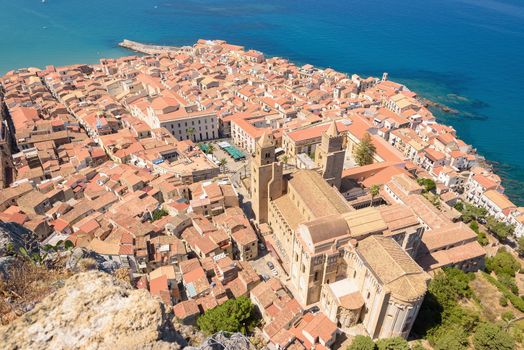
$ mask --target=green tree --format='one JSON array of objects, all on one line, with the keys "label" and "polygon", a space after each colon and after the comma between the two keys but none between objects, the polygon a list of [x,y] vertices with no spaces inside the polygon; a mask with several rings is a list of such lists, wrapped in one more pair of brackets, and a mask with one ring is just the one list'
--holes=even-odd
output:
[{"label": "green tree", "polygon": [[219,163],[220,171],[223,172],[225,171],[225,166],[227,163],[227,159],[225,158],[221,158],[219,161]]},{"label": "green tree", "polygon": [[188,133],[189,139],[194,140],[193,137],[193,136],[195,133],[195,129],[191,127],[187,129],[186,130],[187,135]]},{"label": "green tree", "polygon": [[496,236],[499,240],[503,240],[505,239],[513,233],[514,229],[514,227],[505,223],[501,222],[494,217],[492,216],[488,216],[486,221],[486,226],[489,231]]},{"label": "green tree", "polygon": [[459,328],[468,334],[472,332],[478,324],[480,319],[479,314],[471,309],[464,308],[457,305],[449,309],[446,309],[443,314],[444,321],[444,325],[450,328]]},{"label": "green tree", "polygon": [[435,337],[435,341],[432,345],[434,350],[463,350],[467,349],[469,344],[467,335],[460,327],[456,327],[450,328],[446,327],[441,333],[438,337]]},{"label": "green tree", "polygon": [[360,142],[355,148],[353,153],[356,163],[360,166],[368,165],[373,163],[373,158],[376,151],[376,147],[373,143],[371,137],[369,133],[366,133]]},{"label": "green tree", "polygon": [[368,336],[356,335],[351,344],[347,349],[348,350],[373,350],[377,347],[376,346],[373,340]]},{"label": "green tree", "polygon": [[511,311],[505,311],[501,316],[502,320],[506,321],[507,322],[513,320],[515,317],[514,313]]},{"label": "green tree", "polygon": [[486,258],[486,270],[489,272],[494,271],[498,277],[505,274],[515,278],[515,273],[521,269],[520,263],[515,259],[511,253],[507,252],[505,248],[501,247],[497,252],[495,256],[493,257]]},{"label": "green tree", "polygon": [[377,349],[380,350],[410,350],[410,348],[408,342],[404,339],[400,337],[397,337],[393,338],[381,339],[377,341]]},{"label": "green tree", "polygon": [[524,236],[520,236],[522,237],[518,238],[518,251],[519,255],[524,255]]},{"label": "green tree", "polygon": [[462,214],[460,219],[466,223],[468,223],[472,221],[472,220],[476,220],[485,218],[487,214],[487,210],[483,208],[478,207],[468,203],[465,203],[461,212]]},{"label": "green tree", "polygon": [[155,221],[160,219],[163,217],[168,215],[168,211],[162,208],[160,209],[156,209],[152,214],[152,221]]},{"label": "green tree", "polygon": [[504,332],[501,328],[494,324],[486,323],[481,323],[477,328],[473,337],[473,342],[475,350],[511,350],[515,348],[515,344],[514,340],[508,333]]},{"label": "green tree", "polygon": [[232,299],[227,301],[223,304],[207,311],[197,319],[197,325],[205,334],[213,334],[219,331],[236,332],[240,332],[245,335],[253,329],[257,322],[254,311],[254,307],[249,298],[242,296],[236,299]]},{"label": "green tree", "polygon": [[460,202],[457,202],[454,206],[454,208],[460,212],[462,212],[464,209],[464,205],[463,203],[459,201]]},{"label": "green tree", "polygon": [[475,277],[471,274],[467,274],[461,270],[454,268],[445,268],[444,271],[438,272],[434,277],[429,286],[429,292],[434,295],[438,302],[445,307],[449,308],[455,305],[457,301],[463,298],[468,298],[472,296],[472,291],[469,286],[469,282]]},{"label": "green tree", "polygon": [[477,240],[482,246],[486,246],[489,242],[485,233],[486,232],[480,231],[479,223],[475,220],[472,220],[469,226],[477,235]]},{"label": "green tree", "polygon": [[478,234],[479,232],[479,226],[477,221],[475,220],[473,220],[470,224],[469,226],[472,230]]},{"label": "green tree", "polygon": [[474,314],[463,311],[457,304],[460,299],[473,297],[473,293],[469,286],[469,282],[474,278],[474,274],[467,274],[460,270],[453,268],[446,268],[436,274],[430,284],[417,318],[413,328],[413,332],[421,336],[427,336],[431,343],[435,343],[439,336],[445,332],[447,328],[456,326],[450,324],[454,322],[458,324],[457,326],[463,328],[469,328],[476,323],[477,319]]},{"label": "green tree", "polygon": [[212,144],[208,144],[207,150],[207,154],[213,154],[215,151],[216,150],[214,145]]},{"label": "green tree", "polygon": [[373,206],[373,202],[375,197],[379,195],[380,191],[380,186],[375,184],[370,187],[369,192],[371,196],[371,199],[370,206]]},{"label": "green tree", "polygon": [[424,178],[419,178],[418,177],[417,182],[420,186],[424,187],[424,192],[430,192],[435,190],[436,188],[436,183],[432,179]]}]

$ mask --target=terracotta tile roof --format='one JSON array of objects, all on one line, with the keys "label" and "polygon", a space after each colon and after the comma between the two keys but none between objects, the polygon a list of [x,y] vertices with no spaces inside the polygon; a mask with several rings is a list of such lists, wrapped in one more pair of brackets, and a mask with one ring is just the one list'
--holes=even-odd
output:
[{"label": "terracotta tile roof", "polygon": [[393,239],[379,236],[371,236],[358,243],[357,252],[367,264],[372,272],[381,283],[389,289],[395,299],[408,302],[422,298],[427,290],[427,284],[429,277],[420,267]]}]

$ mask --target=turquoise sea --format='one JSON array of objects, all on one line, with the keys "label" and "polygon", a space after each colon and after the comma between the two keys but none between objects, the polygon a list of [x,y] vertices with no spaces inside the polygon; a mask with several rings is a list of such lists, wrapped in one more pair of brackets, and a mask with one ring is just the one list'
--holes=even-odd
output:
[{"label": "turquoise sea", "polygon": [[317,0],[199,0],[0,0],[0,73],[19,67],[51,64],[92,63],[103,57],[124,55],[128,53],[115,45],[124,38],[154,43],[179,45],[191,44],[199,38],[223,39],[268,53],[289,58],[299,63],[307,63],[351,73],[380,75],[384,71],[389,72],[391,79],[402,82],[422,95],[461,110],[459,115],[438,114],[442,122],[453,125],[462,139],[472,144],[493,163],[499,174],[503,177],[507,192],[515,202],[524,205],[524,50],[524,0]]}]

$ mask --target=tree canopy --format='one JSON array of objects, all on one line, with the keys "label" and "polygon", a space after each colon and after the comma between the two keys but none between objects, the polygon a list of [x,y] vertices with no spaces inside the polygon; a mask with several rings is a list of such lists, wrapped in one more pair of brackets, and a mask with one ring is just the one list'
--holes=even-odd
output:
[{"label": "tree canopy", "polygon": [[519,255],[524,255],[524,236],[520,236],[522,237],[518,238],[518,251]]},{"label": "tree canopy", "polygon": [[351,344],[347,349],[348,350],[374,350],[376,346],[375,345],[374,341],[368,336],[357,335],[353,340]]},{"label": "tree canopy", "polygon": [[473,337],[473,342],[475,350],[511,350],[515,348],[515,343],[512,337],[498,326],[494,324],[486,323],[481,323],[477,328]]},{"label": "tree canopy", "polygon": [[373,158],[376,151],[376,147],[373,143],[371,137],[369,133],[366,133],[360,142],[355,148],[353,153],[356,163],[360,166],[368,165],[373,163]]},{"label": "tree canopy", "polygon": [[434,350],[466,350],[469,344],[467,336],[463,330],[459,328],[450,328],[452,329],[447,329],[436,337],[433,346]]},{"label": "tree canopy", "polygon": [[404,339],[400,337],[397,337],[393,338],[381,339],[377,341],[377,349],[380,350],[410,350],[410,348],[408,342]]},{"label": "tree canopy", "polygon": [[417,182],[420,186],[424,187],[424,192],[430,192],[436,189],[436,183],[432,179],[426,178],[419,178],[418,177]]},{"label": "tree canopy", "polygon": [[486,226],[488,230],[492,233],[500,240],[502,240],[506,238],[512,234],[514,230],[514,227],[498,220],[494,217],[492,216],[488,216],[486,220]]},{"label": "tree canopy", "polygon": [[521,270],[521,266],[519,262],[511,253],[507,252],[505,248],[501,247],[497,252],[496,256],[486,258],[486,268],[488,272],[494,271],[498,277],[505,274],[514,277],[517,271]]},{"label": "tree canopy", "polygon": [[154,211],[153,210],[152,217],[152,221],[154,221],[158,220],[163,217],[168,215],[169,214],[165,209],[161,208],[162,209],[158,209]]},{"label": "tree canopy", "polygon": [[462,206],[461,215],[462,213],[461,218],[465,223],[468,223],[474,220],[479,221],[477,220],[485,218],[487,214],[487,210],[484,208],[478,207],[474,205],[467,203],[462,203],[462,205],[456,205],[455,207],[458,211]]},{"label": "tree canopy", "polygon": [[232,299],[227,301],[223,304],[212,309],[206,311],[203,315],[198,318],[197,323],[198,327],[206,334],[213,334],[219,331],[238,332],[246,334],[253,329],[257,322],[254,311],[254,307],[249,298],[242,296],[236,299]]},{"label": "tree canopy", "polygon": [[440,304],[447,307],[454,306],[459,299],[473,296],[468,283],[474,278],[473,275],[467,274],[460,270],[455,268],[445,268],[444,271],[438,272],[430,284],[429,291],[437,300]]}]

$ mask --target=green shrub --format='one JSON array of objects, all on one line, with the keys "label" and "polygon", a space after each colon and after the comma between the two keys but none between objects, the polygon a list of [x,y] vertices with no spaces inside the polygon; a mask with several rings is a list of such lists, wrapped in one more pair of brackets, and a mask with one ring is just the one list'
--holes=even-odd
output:
[{"label": "green shrub", "polygon": [[347,349],[348,350],[373,350],[377,347],[376,346],[373,340],[368,336],[356,335],[351,344]]},{"label": "green shrub", "polygon": [[501,247],[497,252],[497,254],[493,257],[486,258],[486,270],[488,273],[494,271],[497,276],[501,275],[506,274],[512,277],[515,277],[516,272],[520,270],[521,266],[519,262],[515,259],[511,253],[507,252],[505,248]]},{"label": "green shrub", "polygon": [[483,323],[478,326],[473,337],[473,342],[475,350],[513,350],[515,347],[515,341],[511,336],[496,325],[487,323]]},{"label": "green shrub", "polygon": [[381,339],[377,341],[377,349],[380,350],[410,350],[408,342],[404,339],[400,337],[397,337],[393,338]]},{"label": "green shrub", "polygon": [[255,316],[254,307],[249,298],[242,296],[238,298],[226,301],[225,303],[207,311],[197,319],[197,325],[205,334],[213,334],[219,331],[236,332],[240,332],[246,334],[251,331],[255,327],[257,320]]},{"label": "green shrub", "polygon": [[500,283],[510,290],[513,294],[518,295],[519,293],[518,286],[517,286],[514,278],[506,274],[500,274],[502,275],[497,275],[497,279],[498,279]]}]

